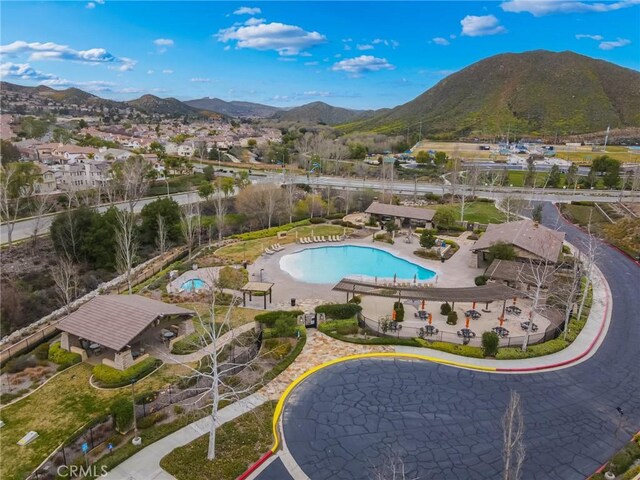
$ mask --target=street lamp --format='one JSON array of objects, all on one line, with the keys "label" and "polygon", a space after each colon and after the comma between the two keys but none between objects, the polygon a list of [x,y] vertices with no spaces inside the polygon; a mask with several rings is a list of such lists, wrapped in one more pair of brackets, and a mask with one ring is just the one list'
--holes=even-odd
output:
[{"label": "street lamp", "polygon": [[133,417],[134,437],[132,440],[132,445],[140,445],[142,441],[138,434],[137,425],[136,412],[135,389],[135,385],[136,379],[134,376],[131,380],[131,389],[132,399]]},{"label": "street lamp", "polygon": [[261,268],[259,273],[260,275],[260,282],[264,281],[263,280],[263,274],[264,268]]}]

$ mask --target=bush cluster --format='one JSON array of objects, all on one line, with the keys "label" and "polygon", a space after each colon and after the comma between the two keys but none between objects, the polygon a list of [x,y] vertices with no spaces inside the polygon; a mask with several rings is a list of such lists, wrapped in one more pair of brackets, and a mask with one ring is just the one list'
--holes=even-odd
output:
[{"label": "bush cluster", "polygon": [[449,303],[448,302],[444,302],[446,303],[441,304],[440,309],[440,313],[443,315],[448,315],[451,311],[451,307]]},{"label": "bush cluster", "polygon": [[315,308],[315,313],[324,313],[327,318],[334,319],[344,319],[351,318],[362,310],[362,306],[352,303],[347,303],[345,304],[329,304],[321,305]]},{"label": "bush cluster", "polygon": [[400,322],[404,321],[404,307],[402,303],[403,302],[395,302],[393,308],[394,312],[395,310],[396,316],[395,321]]},{"label": "bush cluster", "polygon": [[292,318],[296,320],[298,316],[305,313],[299,310],[286,311],[282,310],[277,310],[275,311],[271,311],[259,314],[255,316],[255,321],[260,323],[267,327],[274,327],[277,320],[281,318]]},{"label": "bush cluster", "polygon": [[150,414],[142,419],[138,420],[137,424],[138,428],[142,429],[146,429],[167,418],[168,414],[162,411],[158,411]]},{"label": "bush cluster", "polygon": [[150,357],[122,371],[103,364],[97,365],[93,368],[93,376],[102,386],[112,388],[119,387],[130,384],[133,380],[137,381],[146,376],[158,367],[162,362],[152,357]]},{"label": "bush cluster", "polygon": [[457,324],[458,316],[457,312],[453,311],[452,311],[448,313],[446,323],[450,325],[455,325]]},{"label": "bush cluster", "polygon": [[232,238],[236,238],[242,240],[252,240],[270,237],[277,235],[277,233],[283,231],[287,231],[293,228],[300,226],[308,225],[310,223],[309,219],[305,219],[300,221],[266,229],[234,235],[233,234]]},{"label": "bush cluster", "polygon": [[495,356],[498,350],[499,342],[499,338],[496,332],[490,331],[485,331],[482,335],[482,346],[485,356]]},{"label": "bush cluster", "polygon": [[487,281],[487,277],[484,275],[480,275],[476,277],[475,277],[474,281],[476,286],[479,286],[486,285]]},{"label": "bush cluster", "polygon": [[53,362],[59,365],[58,370],[60,371],[65,369],[75,364],[80,362],[82,359],[81,355],[76,353],[70,352],[65,350],[60,347],[60,342],[54,342],[50,347],[48,353],[48,357],[49,361]]},{"label": "bush cluster", "polygon": [[43,343],[36,347],[33,351],[33,353],[37,360],[47,360],[49,355],[49,350],[50,346],[49,343]]},{"label": "bush cluster", "polygon": [[127,397],[118,397],[112,404],[110,410],[114,420],[116,432],[125,433],[131,428],[133,421],[133,406],[131,400]]},{"label": "bush cluster", "polygon": [[482,358],[485,357],[481,348],[468,345],[462,345],[436,341],[429,341],[420,339],[416,339],[420,346],[430,348],[441,351],[473,358]]},{"label": "bush cluster", "polygon": [[293,347],[289,342],[282,342],[277,339],[273,338],[272,339],[268,339],[263,342],[263,348],[265,348],[267,356],[276,360],[281,360],[285,358],[291,351]]},{"label": "bush cluster", "polygon": [[326,219],[322,217],[314,217],[309,219],[309,223],[312,224],[319,224],[326,223]]},{"label": "bush cluster", "polygon": [[325,322],[319,325],[318,329],[323,333],[328,334],[336,334],[341,336],[348,335],[352,335],[358,333],[359,328],[356,320],[351,318],[347,319],[339,320],[333,320]]}]

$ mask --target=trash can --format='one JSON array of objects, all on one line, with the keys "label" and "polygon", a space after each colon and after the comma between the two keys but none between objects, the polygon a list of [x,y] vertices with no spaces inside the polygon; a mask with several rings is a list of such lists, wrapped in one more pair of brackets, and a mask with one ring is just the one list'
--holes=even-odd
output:
[{"label": "trash can", "polygon": [[445,259],[443,255],[441,258],[441,263],[444,263],[445,261]]},{"label": "trash can", "polygon": [[291,305],[293,308],[296,304],[296,300],[295,298],[291,298]]}]

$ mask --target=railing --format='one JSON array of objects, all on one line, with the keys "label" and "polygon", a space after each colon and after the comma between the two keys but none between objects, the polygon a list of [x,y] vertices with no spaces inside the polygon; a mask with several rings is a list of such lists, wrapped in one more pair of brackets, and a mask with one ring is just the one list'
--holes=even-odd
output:
[{"label": "railing", "polygon": [[[438,331],[438,333],[430,335],[421,335],[421,327],[416,327],[405,325],[400,322],[393,326],[398,328],[393,330],[390,326],[384,332],[383,322],[366,317],[360,313],[358,316],[358,323],[361,328],[366,328],[368,334],[379,337],[412,338],[422,338],[428,341],[439,341],[457,344],[476,346],[481,347],[481,334],[479,333],[474,338],[466,338],[458,336],[457,332],[448,332]],[[530,345],[541,343],[554,339],[562,332],[562,325],[554,329],[541,332],[533,332],[529,334],[527,344]],[[514,335],[507,337],[501,337],[499,341],[499,347],[514,347],[523,345],[527,336],[524,332],[522,335]]]}]

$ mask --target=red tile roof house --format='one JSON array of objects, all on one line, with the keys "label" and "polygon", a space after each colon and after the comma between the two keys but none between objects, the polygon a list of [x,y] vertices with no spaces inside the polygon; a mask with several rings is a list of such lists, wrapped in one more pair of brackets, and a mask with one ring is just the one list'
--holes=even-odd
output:
[{"label": "red tile roof house", "polygon": [[142,354],[140,349],[149,344],[160,344],[162,340],[162,333],[174,329],[172,343],[195,330],[191,318],[196,313],[187,309],[137,295],[101,295],[90,300],[58,323],[58,329],[62,331],[61,348],[81,355],[83,360],[87,360],[90,350],[100,351],[101,363],[119,370],[123,370],[147,358],[148,354]]}]

